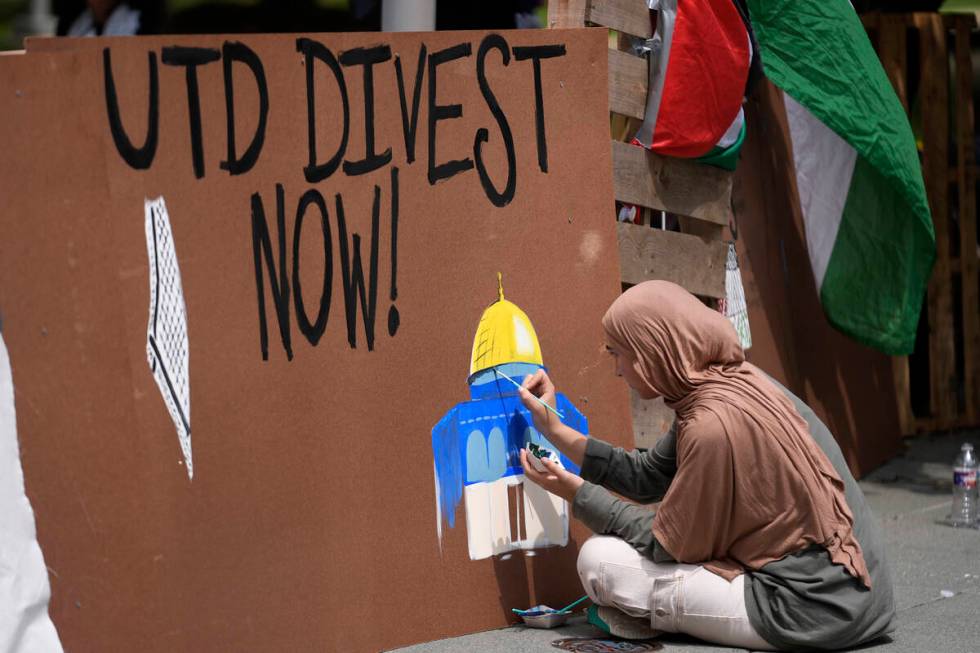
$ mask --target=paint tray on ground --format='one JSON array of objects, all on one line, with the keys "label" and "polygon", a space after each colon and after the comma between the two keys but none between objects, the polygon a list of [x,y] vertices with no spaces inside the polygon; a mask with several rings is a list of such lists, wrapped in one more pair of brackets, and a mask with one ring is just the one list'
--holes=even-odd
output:
[{"label": "paint tray on ground", "polygon": [[655,642],[584,638],[563,638],[552,642],[553,647],[566,651],[585,653],[642,653],[662,650],[663,644]]},{"label": "paint tray on ground", "polygon": [[538,605],[518,614],[529,627],[549,629],[564,624],[573,613],[570,611],[560,612],[545,605]]}]

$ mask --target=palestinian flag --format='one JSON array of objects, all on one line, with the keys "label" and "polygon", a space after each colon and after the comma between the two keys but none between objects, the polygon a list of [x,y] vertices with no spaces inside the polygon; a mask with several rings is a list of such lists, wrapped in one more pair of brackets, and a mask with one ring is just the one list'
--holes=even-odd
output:
[{"label": "palestinian flag", "polygon": [[730,0],[647,0],[656,22],[653,38],[646,43],[650,53],[648,97],[644,121],[633,142],[660,154],[676,157],[697,158],[724,167],[733,168],[745,133],[744,117],[741,107],[752,56],[749,33],[736,5]]},{"label": "palestinian flag", "polygon": [[783,89],[810,259],[822,305],[830,323],[850,337],[892,355],[908,354],[913,350],[921,306],[935,256],[935,238],[915,144],[908,120],[879,62],[857,14],[847,0],[748,0],[749,12],[767,78]]}]

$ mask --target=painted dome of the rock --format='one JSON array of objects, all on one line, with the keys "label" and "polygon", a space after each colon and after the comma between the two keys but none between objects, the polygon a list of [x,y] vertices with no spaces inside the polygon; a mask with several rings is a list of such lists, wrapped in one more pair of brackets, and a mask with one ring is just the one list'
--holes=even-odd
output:
[{"label": "painted dome of the rock", "polygon": [[533,325],[527,315],[515,304],[505,299],[500,275],[498,273],[498,299],[484,311],[479,322],[474,340],[471,360],[470,375],[502,364],[522,362],[543,365],[540,347]]}]

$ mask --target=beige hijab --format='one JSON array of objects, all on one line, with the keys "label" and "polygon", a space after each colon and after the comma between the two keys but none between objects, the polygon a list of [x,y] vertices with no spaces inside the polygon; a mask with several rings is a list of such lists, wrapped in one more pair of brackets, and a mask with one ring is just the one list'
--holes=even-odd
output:
[{"label": "beige hijab", "polygon": [[614,302],[602,320],[613,349],[631,361],[639,377],[677,412],[677,472],[652,524],[658,542],[679,562],[699,564],[729,580],[816,543],[824,547],[832,559],[869,589],[871,585],[862,551],[853,534],[853,516],[845,500],[843,481],[810,435],[806,423],[789,400],[759,369],[747,362],[731,322],[673,283],[652,280],[632,287]]}]

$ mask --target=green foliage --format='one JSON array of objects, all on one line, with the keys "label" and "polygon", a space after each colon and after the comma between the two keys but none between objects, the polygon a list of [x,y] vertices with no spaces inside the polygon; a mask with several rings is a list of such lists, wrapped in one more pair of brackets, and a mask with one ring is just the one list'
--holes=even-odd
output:
[{"label": "green foliage", "polygon": [[16,16],[28,10],[28,0],[0,0],[0,50],[12,50],[21,48],[22,44],[16,41],[13,32],[13,23]]},{"label": "green foliage", "polygon": [[939,9],[939,13],[973,13],[980,12],[980,0],[946,0]]},{"label": "green foliage", "polygon": [[220,4],[225,5],[252,6],[259,4],[259,0],[168,0],[165,4],[168,13],[173,14],[205,4],[212,5]]}]

